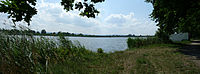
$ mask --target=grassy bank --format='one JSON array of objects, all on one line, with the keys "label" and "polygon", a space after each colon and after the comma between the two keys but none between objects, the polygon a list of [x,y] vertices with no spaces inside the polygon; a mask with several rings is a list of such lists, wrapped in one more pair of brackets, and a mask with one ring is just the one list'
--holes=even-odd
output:
[{"label": "grassy bank", "polygon": [[136,66],[134,66],[132,72],[135,73],[159,73],[164,74],[162,73],[173,74],[171,73],[178,74],[193,74],[200,73],[200,68],[193,63],[189,57],[185,55],[180,52],[178,52],[180,46],[175,45],[171,44],[154,44],[156,45],[145,46],[147,47],[142,47],[135,51],[129,51],[137,54],[132,55],[134,56],[136,60],[135,62]]},{"label": "grassy bank", "polygon": [[193,63],[193,62],[189,60],[188,56],[184,55],[177,51],[179,46],[170,44],[153,44],[153,42],[149,45],[141,46],[137,48],[131,48],[125,51],[119,51],[112,53],[102,53],[102,49],[98,49],[99,53],[92,52],[79,45],[74,45],[67,39],[62,36],[58,39],[59,43],[49,39],[41,37],[42,38],[34,38],[31,36],[26,36],[26,35],[19,37],[2,35],[1,33],[0,38],[0,73],[6,74],[10,74],[37,73],[41,73],[64,74],[69,74],[73,73],[82,74],[123,74],[134,73],[139,74],[170,73],[178,73],[183,74],[187,73],[192,74],[200,73],[200,68]]},{"label": "grassy bank", "polygon": [[97,54],[84,56],[88,58],[76,61],[69,61],[62,64],[56,64],[52,65],[49,69],[51,73],[80,73],[99,74],[158,74],[166,74],[192,74],[196,74],[200,73],[200,68],[192,61],[191,61],[190,57],[183,54],[177,51],[179,46],[170,44],[154,44],[156,45],[151,45],[135,49],[135,47],[132,51],[132,49],[125,51],[118,51],[114,53],[105,54]]}]

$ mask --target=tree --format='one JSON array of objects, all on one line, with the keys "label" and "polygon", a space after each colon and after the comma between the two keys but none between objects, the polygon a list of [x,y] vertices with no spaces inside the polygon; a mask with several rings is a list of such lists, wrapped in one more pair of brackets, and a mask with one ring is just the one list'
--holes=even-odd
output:
[{"label": "tree", "polygon": [[36,34],[40,34],[39,30],[38,32],[37,30]]},{"label": "tree", "polygon": [[51,34],[56,35],[56,33],[54,32]]},{"label": "tree", "polygon": [[61,32],[60,30],[57,34],[59,35],[63,33]]},{"label": "tree", "polygon": [[[9,18],[13,17],[12,18],[13,23],[15,24],[15,22],[21,21],[23,20],[28,23],[29,26],[30,24],[30,23],[32,16],[37,14],[37,9],[35,8],[36,4],[36,0],[2,0],[4,1],[0,1],[0,12],[7,13],[9,14],[8,18]],[[80,11],[80,15],[83,16],[85,16],[89,18],[95,18],[95,14],[96,15],[100,12],[94,7],[96,3],[104,2],[104,0],[89,0],[91,1],[85,0],[82,2],[75,3],[75,0],[62,0],[61,3],[62,6],[64,6],[64,8],[67,12],[71,10],[76,9]]]},{"label": "tree", "polygon": [[44,28],[42,31],[41,29],[41,34],[46,34],[46,30]]},{"label": "tree", "polygon": [[[168,35],[176,33],[185,32],[187,32],[193,35],[197,35],[197,37],[200,33],[200,14],[200,0],[146,0],[147,2],[152,3],[154,9],[152,13],[151,12],[151,17],[158,23],[157,26],[159,26],[159,30],[157,31],[163,31],[157,33],[162,34],[164,33]],[[162,36],[164,36],[163,34]]]}]

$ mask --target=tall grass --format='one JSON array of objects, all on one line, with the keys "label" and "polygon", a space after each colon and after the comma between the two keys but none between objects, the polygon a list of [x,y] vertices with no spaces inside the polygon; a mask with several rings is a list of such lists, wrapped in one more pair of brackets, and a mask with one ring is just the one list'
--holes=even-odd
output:
[{"label": "tall grass", "polygon": [[132,38],[128,38],[127,43],[129,48],[137,48],[143,46],[145,46],[155,44],[159,44],[164,42],[160,39],[155,37],[149,37],[147,38],[138,38],[134,39]]},{"label": "tall grass", "polygon": [[44,37],[36,38],[32,36],[22,35],[21,36],[7,35],[1,33],[0,36],[0,73],[6,74],[15,73],[37,73],[35,72],[43,73],[47,73],[48,71],[48,67],[50,63],[52,64],[61,63],[65,61],[66,60],[74,59],[82,57],[83,55],[92,53],[91,51],[87,50],[82,46],[73,45],[71,41],[66,38],[62,36],[60,36],[58,40],[60,42],[55,42],[55,41]]}]

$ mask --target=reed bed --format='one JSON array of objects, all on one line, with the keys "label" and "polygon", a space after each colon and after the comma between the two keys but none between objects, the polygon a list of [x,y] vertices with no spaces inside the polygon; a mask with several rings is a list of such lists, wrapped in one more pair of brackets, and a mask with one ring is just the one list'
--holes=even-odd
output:
[{"label": "reed bed", "polygon": [[138,38],[132,39],[134,38],[128,38],[127,43],[129,48],[138,48],[144,46],[155,44],[159,44],[164,42],[160,39],[155,37],[148,37],[146,38]]},{"label": "reed bed", "polygon": [[56,41],[46,38],[42,37],[38,38],[32,37],[34,36],[22,35],[18,36],[14,35],[8,35],[1,33],[0,36],[0,73],[6,74],[15,73],[13,74],[20,73],[18,74],[27,73],[38,73],[36,72],[43,73],[47,73],[49,64],[54,64],[61,63],[67,60],[69,60],[78,59],[84,55],[88,54],[92,54],[92,52],[88,50],[85,49],[84,46],[78,45],[73,45],[72,42],[63,36],[60,36],[58,39],[59,42],[54,42]]}]

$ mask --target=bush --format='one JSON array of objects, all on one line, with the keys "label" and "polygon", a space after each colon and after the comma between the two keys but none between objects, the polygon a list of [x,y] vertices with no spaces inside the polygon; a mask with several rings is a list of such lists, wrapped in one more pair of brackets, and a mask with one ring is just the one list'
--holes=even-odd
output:
[{"label": "bush", "polygon": [[102,48],[98,48],[97,53],[103,53],[103,49]]},{"label": "bush", "polygon": [[128,38],[127,43],[129,48],[137,48],[143,46],[154,44],[164,43],[161,41],[163,40],[158,39],[160,38],[151,37],[147,37],[149,38],[144,39],[146,38],[135,38],[137,39]]}]

